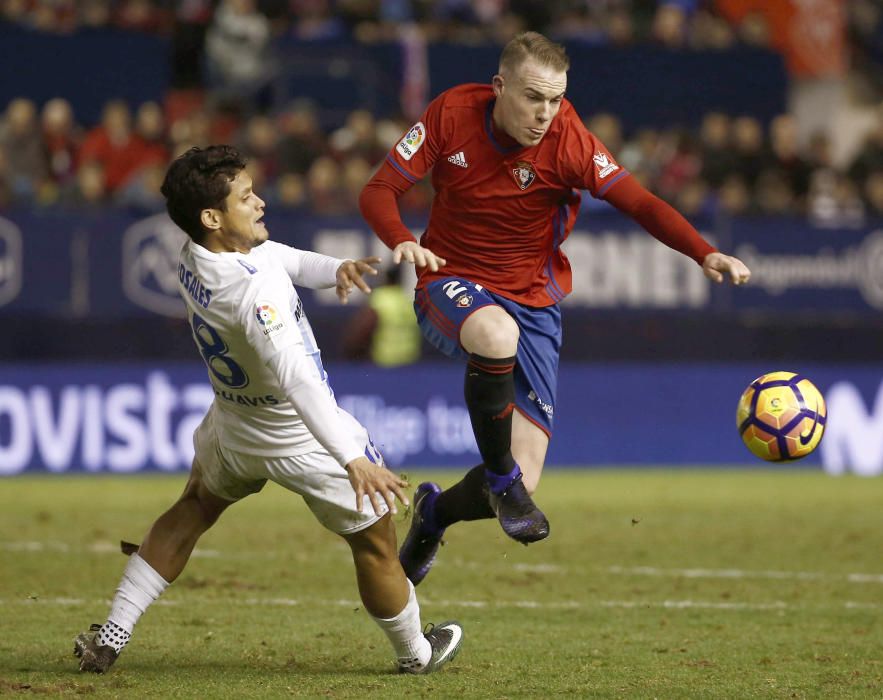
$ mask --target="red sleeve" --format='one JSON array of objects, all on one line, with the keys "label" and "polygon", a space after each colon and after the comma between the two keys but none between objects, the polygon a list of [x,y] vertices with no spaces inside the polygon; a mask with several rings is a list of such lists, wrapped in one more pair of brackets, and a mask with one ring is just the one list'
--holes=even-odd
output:
[{"label": "red sleeve", "polygon": [[414,184],[393,169],[389,162],[384,162],[379,169],[364,187],[359,197],[359,206],[363,217],[378,237],[391,249],[403,242],[416,240],[411,232],[402,222],[397,199]]},{"label": "red sleeve", "polygon": [[566,103],[560,115],[563,130],[557,155],[561,174],[564,184],[572,188],[588,190],[594,198],[603,198],[612,185],[628,176],[628,171],[618,164],[606,146],[592,133],[584,125],[570,103]]},{"label": "red sleeve", "polygon": [[645,189],[633,177],[625,177],[616,187],[610,188],[604,199],[624,213],[629,215],[657,239],[666,245],[691,258],[701,265],[708,254],[717,250],[701,237],[694,227],[679,213],[671,206]]},{"label": "red sleeve", "polygon": [[446,138],[444,131],[442,115],[446,92],[430,103],[420,120],[409,129],[391,150],[379,169],[363,189],[359,199],[360,211],[371,228],[390,249],[403,242],[415,240],[409,229],[402,222],[397,202],[398,198],[430,170],[441,152]]}]

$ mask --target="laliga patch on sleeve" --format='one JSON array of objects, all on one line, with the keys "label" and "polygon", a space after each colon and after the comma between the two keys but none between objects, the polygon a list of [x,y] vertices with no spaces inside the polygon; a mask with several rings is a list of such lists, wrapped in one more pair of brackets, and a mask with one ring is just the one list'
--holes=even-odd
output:
[{"label": "laliga patch on sleeve", "polygon": [[423,122],[418,122],[413,126],[396,146],[396,151],[406,160],[410,160],[423,144],[426,137],[426,130]]},{"label": "laliga patch on sleeve", "polygon": [[256,303],[255,312],[255,317],[259,325],[264,336],[270,338],[282,332],[285,328],[285,324],[280,314],[277,309],[271,302],[264,301],[260,301]]}]

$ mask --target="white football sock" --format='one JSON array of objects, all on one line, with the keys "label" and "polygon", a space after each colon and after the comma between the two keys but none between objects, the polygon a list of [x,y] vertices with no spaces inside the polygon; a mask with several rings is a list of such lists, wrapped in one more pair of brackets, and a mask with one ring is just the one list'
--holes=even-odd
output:
[{"label": "white football sock", "polygon": [[402,611],[391,619],[373,618],[388,637],[392,644],[400,664],[406,666],[425,666],[430,660],[432,653],[431,645],[422,632],[420,624],[420,617],[419,606],[412,583],[408,580],[409,592],[409,597],[406,605]]},{"label": "white football sock", "polygon": [[136,553],[131,556],[113,600],[108,619],[99,632],[98,644],[111,646],[118,652],[126,645],[137,621],[146,610],[161,594],[169,584],[143,559]]}]

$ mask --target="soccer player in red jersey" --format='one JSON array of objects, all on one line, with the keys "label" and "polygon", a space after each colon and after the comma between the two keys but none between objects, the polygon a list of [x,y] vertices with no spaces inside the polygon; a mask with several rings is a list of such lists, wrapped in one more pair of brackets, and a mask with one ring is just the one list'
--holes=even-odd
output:
[{"label": "soccer player in red jersey", "polygon": [[[399,557],[412,583],[419,584],[432,566],[444,529],[457,521],[497,517],[507,535],[526,544],[548,536],[549,522],[531,499],[541,474],[552,429],[561,334],[559,302],[571,291],[571,267],[560,246],[574,225],[583,188],[632,217],[661,242],[694,259],[713,282],[746,283],[751,273],[740,260],[717,251],[675,210],[643,188],[586,128],[565,96],[569,61],[563,48],[537,33],[527,32],[516,36],[504,49],[492,85],[466,84],[440,94],[391,152],[362,192],[359,207],[373,230],[393,251],[396,264],[405,259],[419,268],[415,307],[424,336],[445,354],[466,360],[465,397],[482,462],[446,492],[429,482],[417,486],[413,522]],[[396,199],[430,171],[435,192],[428,227],[418,243],[401,221]]]}]

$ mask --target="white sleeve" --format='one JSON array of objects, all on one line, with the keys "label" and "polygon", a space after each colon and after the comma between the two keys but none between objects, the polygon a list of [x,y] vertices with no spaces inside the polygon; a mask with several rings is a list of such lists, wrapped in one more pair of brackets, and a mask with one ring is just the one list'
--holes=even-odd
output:
[{"label": "white sleeve", "polygon": [[344,467],[356,458],[365,456],[365,446],[359,446],[352,434],[349,423],[344,421],[341,413],[327,386],[323,381],[314,362],[302,352],[302,345],[300,349],[290,348],[277,353],[266,362],[277,378],[282,389],[312,434],[325,449]]},{"label": "white sleeve", "polygon": [[336,286],[336,272],[344,260],[309,251],[304,251],[277,242],[273,249],[273,254],[277,256],[295,285],[315,289],[327,288]]},{"label": "white sleeve", "polygon": [[357,444],[316,364],[306,351],[304,341],[291,307],[292,291],[287,280],[283,278],[269,281],[248,295],[252,301],[243,304],[240,319],[248,341],[259,357],[273,372],[281,389],[314,437],[343,466],[364,454],[365,446]]}]

